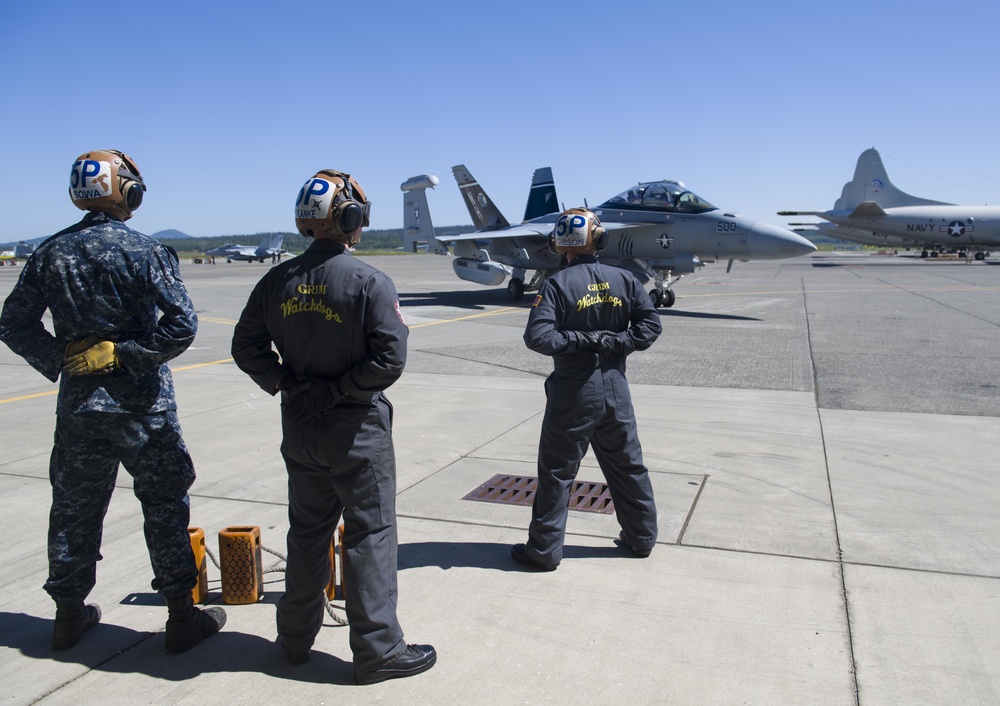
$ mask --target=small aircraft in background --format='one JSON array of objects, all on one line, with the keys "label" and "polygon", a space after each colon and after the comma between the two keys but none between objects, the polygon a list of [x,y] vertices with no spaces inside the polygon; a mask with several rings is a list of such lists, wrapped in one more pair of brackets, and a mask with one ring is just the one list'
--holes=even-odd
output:
[{"label": "small aircraft in background", "polygon": [[16,265],[18,260],[25,260],[34,252],[36,245],[29,245],[22,241],[12,250],[7,250],[0,252],[0,265],[5,265],[7,264]]},{"label": "small aircraft in background", "polygon": [[830,211],[778,211],[781,216],[817,216],[828,223],[798,223],[789,225],[813,227],[824,235],[867,244],[883,244],[887,246],[922,247],[922,257],[934,255],[941,249],[957,250],[961,258],[974,251],[976,260],[983,260],[991,254],[991,248],[1000,247],[1000,206],[978,206],[956,205],[912,196],[897,189],[890,181],[878,151],[872,147],[860,155],[852,181],[845,184],[840,197]]},{"label": "small aircraft in background", "polygon": [[[816,246],[795,232],[722,211],[693,193],[681,182],[665,180],[637,184],[593,209],[611,235],[608,247],[596,256],[601,260],[634,273],[642,282],[655,281],[649,295],[655,306],[671,307],[677,298],[671,287],[674,281],[709,262],[721,260],[739,261],[789,258],[814,252]],[[540,287],[547,276],[561,267],[561,257],[548,249],[548,236],[560,211],[550,167],[535,170],[523,224],[511,225],[464,166],[459,164],[452,169],[473,222],[479,231],[453,236],[434,236],[428,213],[424,225],[412,220],[414,203],[427,212],[424,190],[433,176],[423,175],[404,182],[404,241],[407,248],[413,247],[407,238],[411,228],[428,238],[433,253],[448,254],[447,243],[453,244],[453,271],[461,279],[489,286],[500,285],[509,275],[508,296],[515,301]],[[526,283],[527,272],[535,273]]]},{"label": "small aircraft in background", "polygon": [[279,234],[272,236],[264,236],[258,246],[246,245],[231,243],[206,251],[205,255],[211,257],[226,257],[227,263],[235,260],[251,262],[258,260],[263,264],[266,259],[278,257],[288,252],[282,248],[283,235]]}]

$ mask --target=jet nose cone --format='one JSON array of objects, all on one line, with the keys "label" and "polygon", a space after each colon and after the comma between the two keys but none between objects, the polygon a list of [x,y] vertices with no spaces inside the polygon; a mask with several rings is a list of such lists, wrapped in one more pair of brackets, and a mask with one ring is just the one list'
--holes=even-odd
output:
[{"label": "jet nose cone", "polygon": [[758,222],[754,224],[748,240],[748,251],[751,259],[785,259],[808,254],[816,251],[816,246],[805,238],[789,230],[768,224]]}]

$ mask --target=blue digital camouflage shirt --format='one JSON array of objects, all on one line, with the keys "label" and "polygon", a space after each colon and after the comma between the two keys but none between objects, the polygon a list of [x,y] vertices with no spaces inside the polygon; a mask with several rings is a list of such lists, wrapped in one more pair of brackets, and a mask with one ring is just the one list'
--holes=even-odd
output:
[{"label": "blue digital camouflage shirt", "polygon": [[[0,318],[0,339],[52,382],[58,380],[67,344],[94,335],[114,343],[121,368],[103,375],[61,376],[59,392],[58,413],[95,412],[146,414],[176,409],[172,378],[166,362],[180,355],[193,342],[197,329],[197,316],[179,274],[176,255],[166,246],[101,213],[88,215],[80,222],[42,243],[27,261],[16,285],[6,300]],[[51,333],[41,321],[46,308],[52,317]]]}]

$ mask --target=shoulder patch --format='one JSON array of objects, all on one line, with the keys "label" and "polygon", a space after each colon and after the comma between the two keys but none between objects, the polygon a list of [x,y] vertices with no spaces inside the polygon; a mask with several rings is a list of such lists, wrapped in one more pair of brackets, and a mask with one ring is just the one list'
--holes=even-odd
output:
[{"label": "shoulder patch", "polygon": [[534,307],[536,307],[541,303],[542,299],[542,295],[538,294],[535,299],[532,305]]}]

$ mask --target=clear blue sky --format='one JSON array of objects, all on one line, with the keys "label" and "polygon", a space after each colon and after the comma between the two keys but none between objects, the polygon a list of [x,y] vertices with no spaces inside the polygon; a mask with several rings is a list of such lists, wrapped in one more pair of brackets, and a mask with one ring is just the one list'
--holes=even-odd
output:
[{"label": "clear blue sky", "polygon": [[165,2],[95,3],[7,0],[0,4],[0,136],[5,166],[0,172],[3,216],[0,243],[48,235],[79,219],[66,193],[71,163],[82,151],[118,148],[134,157],[150,188],[131,225],[147,233],[175,227],[195,237],[294,230],[293,204],[300,185],[319,168],[334,168],[354,173],[373,202],[372,228],[402,226],[401,181],[428,172],[442,180],[428,198],[435,225],[470,223],[449,168],[464,162],[513,223],[521,218],[533,169],[552,166],[559,198],[567,206],[598,203],[638,181],[676,178],[714,204],[782,226],[777,210],[830,208],[864,148],[877,147],[896,186],[921,197],[964,203],[1000,203],[1000,138],[997,131],[1000,6],[995,0],[791,2],[616,2],[509,0],[501,3],[427,0],[412,2]]}]

